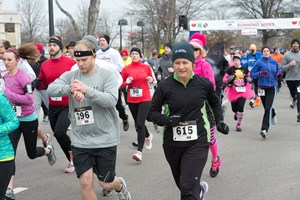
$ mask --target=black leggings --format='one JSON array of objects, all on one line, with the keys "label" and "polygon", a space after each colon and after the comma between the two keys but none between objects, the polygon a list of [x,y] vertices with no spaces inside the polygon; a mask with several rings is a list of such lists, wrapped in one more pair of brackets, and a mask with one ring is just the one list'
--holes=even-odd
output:
[{"label": "black leggings", "polygon": [[[13,146],[16,155],[18,143],[20,139],[21,135],[23,132],[23,136],[27,155],[30,159],[35,159],[35,158],[43,156],[45,153],[45,149],[42,147],[37,147],[37,135],[38,123],[38,119],[36,119],[36,120],[28,122],[20,122],[19,128],[9,134],[9,137]],[[15,168],[14,166],[13,175],[15,175]]]},{"label": "black leggings", "polygon": [[126,114],[125,109],[122,103],[121,93],[121,89],[119,89],[118,94],[118,100],[116,106],[117,111],[118,109],[119,115],[119,119],[120,117],[123,121],[128,119],[128,115]]},{"label": "black leggings", "polygon": [[272,108],[275,97],[276,89],[275,87],[271,88],[265,88],[265,96],[260,96],[262,104],[263,104],[264,109],[264,113],[262,125],[261,130],[265,130],[268,131],[270,125],[270,121],[276,114],[274,109]]},{"label": "black leggings", "polygon": [[149,136],[149,132],[147,131],[146,130],[145,122],[147,117],[150,105],[150,101],[146,101],[148,102],[134,103],[128,103],[129,107],[130,110],[134,120],[136,129],[138,136],[138,151],[140,151],[142,152],[145,141],[145,137],[147,137]]},{"label": "black leggings", "polygon": [[203,170],[207,160],[208,155],[209,143],[204,143],[196,142],[188,147],[178,147],[163,145],[164,153],[168,163],[169,163],[172,173],[174,179],[177,186],[180,190],[181,194],[181,200],[199,200],[200,190],[200,182]]},{"label": "black leggings", "polygon": [[236,101],[232,102],[231,103],[232,110],[234,113],[239,112],[244,112],[244,107],[246,100],[245,98],[238,98]]},{"label": "black leggings", "polygon": [[290,92],[290,94],[293,99],[293,101],[296,101],[297,99],[297,111],[299,115],[300,113],[300,95],[298,91],[297,92],[297,87],[299,87],[300,85],[300,81],[297,80],[293,81],[289,81],[287,80],[286,82]]},{"label": "black leggings", "polygon": [[12,175],[13,175],[14,165],[14,160],[9,161],[1,162],[0,163],[0,196],[0,200],[5,200],[5,196],[7,188],[8,185]]},{"label": "black leggings", "polygon": [[54,135],[63,151],[68,160],[70,161],[70,156],[69,151],[71,151],[71,142],[70,138],[67,134],[67,130],[70,124],[70,121],[68,116],[69,110],[68,106],[62,106],[58,107],[52,106],[49,105],[49,116],[50,124],[51,128],[54,133]]}]

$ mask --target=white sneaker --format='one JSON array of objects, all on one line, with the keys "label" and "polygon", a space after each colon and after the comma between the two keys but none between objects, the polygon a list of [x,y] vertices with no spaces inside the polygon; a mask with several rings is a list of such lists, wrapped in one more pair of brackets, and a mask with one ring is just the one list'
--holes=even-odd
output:
[{"label": "white sneaker", "polygon": [[118,196],[119,200],[131,200],[131,196],[128,190],[127,191],[127,186],[125,180],[121,177],[119,177],[120,181],[121,181],[122,187],[120,192],[118,192]]},{"label": "white sneaker", "polygon": [[72,173],[76,170],[75,169],[74,165],[70,162],[66,168],[64,169],[64,173]]},{"label": "white sneaker", "polygon": [[133,159],[139,162],[142,162],[142,152],[138,151],[136,151],[132,156]]},{"label": "white sneaker", "polygon": [[267,139],[267,131],[265,130],[261,130],[260,135],[261,135],[263,139]]},{"label": "white sneaker", "polygon": [[145,139],[145,146],[147,150],[150,150],[152,148],[152,144],[153,134],[151,133],[150,132],[148,138]]},{"label": "white sneaker", "polygon": [[277,119],[275,115],[272,119],[272,125],[275,125],[277,123]]},{"label": "white sneaker", "polygon": [[200,187],[201,189],[199,197],[200,197],[200,200],[206,200],[204,199],[207,192],[208,192],[208,188],[209,188],[207,183],[203,181],[201,182],[200,183]]}]

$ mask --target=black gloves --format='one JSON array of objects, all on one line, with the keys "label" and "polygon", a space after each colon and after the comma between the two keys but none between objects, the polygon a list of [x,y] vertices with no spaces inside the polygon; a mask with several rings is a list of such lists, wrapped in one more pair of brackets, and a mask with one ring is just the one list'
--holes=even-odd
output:
[{"label": "black gloves", "polygon": [[233,80],[235,77],[235,75],[230,75],[227,80],[228,82],[228,83],[232,81],[233,81]]},{"label": "black gloves", "polygon": [[260,76],[264,76],[265,77],[269,75],[268,71],[260,71],[259,74]]},{"label": "black gloves", "polygon": [[34,79],[36,80],[32,81],[32,86],[35,88],[39,87],[41,85],[42,81],[42,79]]},{"label": "black gloves", "polygon": [[179,122],[181,122],[181,116],[177,115],[174,115],[169,117],[170,119],[168,126],[173,127],[175,127],[179,125]]},{"label": "black gloves", "polygon": [[218,122],[217,126],[217,130],[223,134],[227,135],[229,132],[229,128],[227,124],[222,121]]},{"label": "black gloves", "polygon": [[283,78],[283,74],[280,72],[279,71],[276,75],[276,78],[280,80]]}]

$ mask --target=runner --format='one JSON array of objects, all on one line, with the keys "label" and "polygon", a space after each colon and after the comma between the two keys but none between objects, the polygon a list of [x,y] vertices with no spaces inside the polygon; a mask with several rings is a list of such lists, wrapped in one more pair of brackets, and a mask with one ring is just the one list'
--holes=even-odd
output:
[{"label": "runner", "polygon": [[[104,34],[101,34],[99,38],[100,49],[96,52],[97,58],[104,60],[108,62],[117,66],[119,74],[121,72],[123,68],[122,59],[120,53],[116,50],[112,48],[109,46],[110,38],[108,35]],[[119,114],[119,118],[121,118],[123,122],[123,129],[124,131],[128,131],[129,127],[128,116],[123,105],[121,96],[122,92],[120,88],[119,93],[118,102],[116,106],[117,111],[118,109]]]},{"label": "runner", "polygon": [[12,175],[13,175],[14,165],[14,151],[13,146],[9,138],[9,133],[10,135],[12,131],[16,130],[19,126],[19,121],[12,107],[6,98],[6,97],[2,92],[0,95],[0,103],[1,107],[0,112],[0,153],[1,151],[0,158],[0,198],[1,200],[5,200],[5,196],[7,188],[8,185]]},{"label": "runner", "polygon": [[225,75],[223,79],[223,81],[226,85],[226,94],[228,99],[231,103],[231,107],[234,114],[234,120],[237,121],[236,130],[236,131],[240,132],[242,131],[241,127],[241,123],[243,119],[244,113],[244,107],[246,100],[246,99],[254,97],[254,93],[251,88],[252,87],[251,82],[250,74],[247,66],[242,67],[241,64],[241,58],[238,56],[233,56],[233,58],[234,66],[230,67]]},{"label": "runner", "polygon": [[134,120],[137,133],[138,145],[137,151],[133,154],[132,158],[138,162],[142,162],[142,151],[146,140],[146,149],[150,150],[152,148],[152,144],[153,134],[149,133],[145,125],[147,115],[151,100],[151,96],[148,84],[152,84],[154,81],[153,75],[150,66],[141,62],[142,55],[141,54],[141,50],[135,47],[131,49],[130,54],[133,62],[123,69],[121,74],[123,78],[123,83],[121,86],[121,88],[128,86],[128,97],[127,101],[132,115]]},{"label": "runner", "polygon": [[[214,91],[216,89],[216,85],[214,77],[214,73],[210,64],[202,58],[205,58],[207,53],[204,47],[206,44],[206,38],[204,34],[196,33],[191,36],[190,42],[194,47],[195,66],[193,70],[194,73],[202,77],[207,78],[210,80],[214,87]],[[218,143],[215,136],[216,125],[213,114],[208,104],[206,108],[207,111],[208,119],[210,123],[210,135],[211,133],[210,141],[210,145],[209,147],[211,152],[212,158],[212,165],[210,171],[210,175],[211,177],[215,177],[218,175],[220,166],[221,166],[221,161],[219,157],[218,150]]]},{"label": "runner", "polygon": [[101,67],[95,64],[95,60],[96,56],[95,51],[96,46],[89,40],[81,40],[76,45],[74,49],[74,53],[79,69],[74,71],[68,72],[62,75],[55,81],[49,85],[48,94],[55,97],[68,95],[70,99],[70,112],[73,136],[72,141],[72,149],[74,156],[74,162],[77,176],[80,180],[81,192],[82,199],[86,200],[97,199],[96,193],[94,189],[93,178],[95,173],[97,176],[101,187],[108,191],[114,190],[117,191],[120,200],[130,200],[131,196],[127,189],[125,181],[123,178],[115,176],[115,171],[117,148],[120,138],[120,133],[118,120],[115,106],[117,102],[119,85],[112,69],[106,69],[109,67]]},{"label": "runner", "polygon": [[[68,117],[68,106],[69,104],[67,95],[62,97],[53,97],[49,98],[49,116],[50,124],[51,128],[54,133],[54,136],[57,140],[65,155],[69,162],[67,166],[64,170],[65,173],[70,173],[74,172],[74,168],[72,158],[71,146],[71,142],[70,138],[67,133],[67,129],[70,125],[70,121]],[[42,63],[40,70],[39,77],[32,83],[35,88],[39,90],[43,88],[51,83],[63,73],[70,70],[71,68],[76,62],[75,60],[68,58],[62,55],[63,46],[62,43],[62,37],[55,35],[50,37],[48,45],[50,57],[50,59]]]},{"label": "runner", "polygon": [[[151,103],[151,107],[148,116],[149,120],[161,126],[164,126],[163,147],[165,156],[170,166],[175,182],[181,193],[181,200],[194,199],[203,199],[208,189],[208,183],[200,181],[203,170],[207,160],[210,138],[210,126],[207,118],[205,106],[206,102],[211,106],[217,123],[217,130],[227,135],[229,131],[228,126],[223,121],[223,116],[220,102],[215,92],[212,84],[208,79],[194,75],[193,71],[194,65],[194,47],[190,44],[186,42],[182,42],[175,45],[172,50],[172,61],[175,72],[174,75],[160,82],[155,92]],[[162,108],[165,104],[164,114],[162,114]]]},{"label": "runner", "polygon": [[264,114],[260,134],[264,140],[268,137],[268,132],[270,125],[270,120],[274,126],[277,121],[275,109],[273,107],[273,103],[275,98],[276,92],[276,88],[278,84],[278,79],[281,79],[283,75],[281,72],[279,65],[277,61],[271,58],[270,53],[270,48],[265,45],[262,49],[263,57],[257,61],[254,65],[252,71],[251,69],[250,75],[252,79],[258,79],[258,94],[261,98],[262,103],[264,108]]},{"label": "runner", "polygon": [[[20,122],[19,128],[9,135],[14,148],[15,153],[16,155],[18,143],[22,133],[24,139],[27,155],[31,160],[44,155],[47,155],[48,159],[50,165],[55,165],[56,159],[53,146],[49,143],[46,148],[42,147],[36,147],[37,143],[37,135],[38,121],[36,113],[34,111],[34,99],[32,90],[30,77],[22,70],[16,67],[21,55],[23,57],[24,55],[13,49],[7,49],[3,56],[3,61],[8,72],[4,77],[5,83],[5,93],[9,101],[12,105]],[[14,166],[13,174],[6,193],[6,199],[14,199],[13,184],[14,182],[15,168]]]},{"label": "runner", "polygon": [[289,107],[293,108],[297,106],[297,122],[300,122],[300,70],[300,56],[299,47],[300,43],[299,39],[293,39],[291,43],[292,50],[287,52],[283,57],[281,64],[281,66],[282,70],[286,72],[286,82],[289,89],[292,100]]}]

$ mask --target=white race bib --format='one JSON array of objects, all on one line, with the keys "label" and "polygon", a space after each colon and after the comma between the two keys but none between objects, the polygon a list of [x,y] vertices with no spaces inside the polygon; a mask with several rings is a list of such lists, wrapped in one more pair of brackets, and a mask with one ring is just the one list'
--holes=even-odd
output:
[{"label": "white race bib", "polygon": [[242,86],[240,87],[236,87],[236,91],[239,92],[246,92],[246,88]]},{"label": "white race bib", "polygon": [[22,106],[12,105],[12,107],[18,118],[19,117],[20,117],[22,112],[21,107]]},{"label": "white race bib", "polygon": [[91,106],[89,106],[85,107],[75,108],[74,111],[76,122],[77,125],[79,126],[83,125],[92,124],[94,123],[93,111]]},{"label": "white race bib", "polygon": [[260,88],[258,88],[258,96],[265,96],[265,90]]},{"label": "white race bib", "polygon": [[181,125],[179,126],[173,127],[173,140],[176,141],[192,141],[198,139],[197,128],[197,126],[196,121],[187,121],[185,122],[181,122]]},{"label": "white race bib", "polygon": [[143,96],[143,91],[141,87],[131,87],[130,90],[130,96],[133,97],[139,97]]},{"label": "white race bib", "polygon": [[297,92],[300,93],[300,86],[297,87]]},{"label": "white race bib", "polygon": [[51,97],[49,98],[53,101],[62,101],[62,97]]}]

